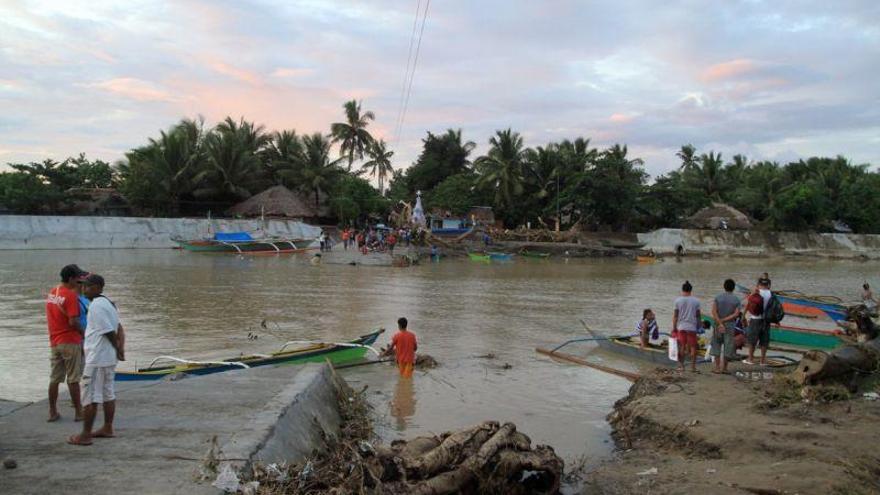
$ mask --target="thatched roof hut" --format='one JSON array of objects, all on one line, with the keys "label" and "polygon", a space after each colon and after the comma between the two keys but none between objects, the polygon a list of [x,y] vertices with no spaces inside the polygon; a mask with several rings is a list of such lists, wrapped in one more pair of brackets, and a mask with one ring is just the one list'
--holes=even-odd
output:
[{"label": "thatched roof hut", "polygon": [[690,227],[700,229],[720,229],[725,223],[727,229],[736,230],[746,230],[751,228],[752,224],[747,215],[729,205],[722,203],[711,203],[713,204],[700,210],[690,217],[687,222]]},{"label": "thatched roof hut", "polygon": [[[234,206],[227,210],[227,214],[234,216],[249,217],[255,217],[296,218],[304,220],[316,220],[320,218],[327,218],[331,216],[330,209],[322,205],[316,210],[313,200],[313,196],[294,192],[281,185],[277,185],[263,191]],[[322,203],[325,198],[321,197]]]}]

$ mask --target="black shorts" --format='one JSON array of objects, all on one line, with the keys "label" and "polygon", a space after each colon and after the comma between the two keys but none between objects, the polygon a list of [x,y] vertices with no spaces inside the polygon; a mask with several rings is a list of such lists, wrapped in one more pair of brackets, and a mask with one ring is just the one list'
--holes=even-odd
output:
[{"label": "black shorts", "polygon": [[766,321],[762,319],[750,319],[746,334],[748,345],[768,348],[770,340],[770,328]]}]

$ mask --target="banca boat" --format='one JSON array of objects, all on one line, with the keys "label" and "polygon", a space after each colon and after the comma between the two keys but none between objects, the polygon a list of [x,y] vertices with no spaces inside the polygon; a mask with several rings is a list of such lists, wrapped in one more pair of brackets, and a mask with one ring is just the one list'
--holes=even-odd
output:
[{"label": "banca boat", "polygon": [[527,258],[546,259],[550,257],[551,253],[538,252],[526,250],[523,250],[518,253],[522,256]]},{"label": "banca boat", "polygon": [[[385,329],[379,329],[349,342],[342,343],[297,341],[288,342],[277,351],[267,355],[258,354],[248,355],[217,361],[193,361],[167,356],[156,357],[147,367],[138,368],[134,371],[116,371],[116,381],[140,381],[159,380],[168,376],[179,373],[190,375],[203,375],[268,365],[276,365],[299,364],[329,360],[334,364],[342,364],[363,359],[367,352],[371,351],[378,355],[377,351],[371,347]],[[297,349],[287,350],[291,345],[300,345]]]},{"label": "banca boat", "polygon": [[770,332],[770,338],[771,342],[784,343],[812,349],[829,350],[840,346],[846,343],[846,338],[842,332],[834,330],[829,331],[800,327],[781,325],[771,325]]},{"label": "banca boat", "polygon": [[483,262],[487,262],[491,261],[491,259],[490,255],[483,253],[479,253],[469,252],[468,255],[469,259],[473,261]]},{"label": "banca boat", "polygon": [[489,252],[488,255],[492,261],[509,261],[513,259],[513,253],[493,252]]},{"label": "banca boat", "polygon": [[302,239],[272,238],[255,238],[246,232],[227,232],[225,233],[215,233],[212,238],[192,240],[173,239],[183,249],[188,251],[201,252],[248,254],[258,254],[262,253],[269,254],[294,253],[306,251],[308,248],[297,246],[306,246],[310,242]]},{"label": "banca boat", "polygon": [[[834,296],[808,296],[797,290],[781,290],[773,292],[779,299],[783,306],[783,310],[788,314],[796,315],[819,316],[824,316],[836,322],[846,320],[848,317],[847,309],[840,299]],[[738,285],[738,290],[745,294],[752,293],[750,289],[744,286]]]}]

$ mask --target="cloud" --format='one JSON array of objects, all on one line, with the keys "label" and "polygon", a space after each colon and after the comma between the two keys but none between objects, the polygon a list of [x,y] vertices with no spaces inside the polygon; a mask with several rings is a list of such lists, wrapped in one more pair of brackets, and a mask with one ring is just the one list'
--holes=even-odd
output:
[{"label": "cloud", "polygon": [[778,2],[723,2],[710,9],[695,9],[692,2],[673,0],[660,9],[647,0],[608,3],[561,0],[549,8],[541,2],[449,0],[431,3],[401,135],[394,135],[416,5],[398,0],[241,0],[191,0],[184,2],[70,0],[63,2],[0,2],[0,98],[4,153],[0,161],[32,160],[36,149],[59,159],[82,151],[112,162],[181,118],[204,115],[211,124],[229,115],[251,119],[271,129],[296,129],[298,133],[325,132],[342,117],[342,102],[355,97],[378,116],[371,128],[395,149],[395,167],[405,167],[417,157],[425,133],[461,127],[465,139],[477,142],[480,154],[494,131],[510,127],[524,134],[528,147],[577,136],[589,137],[596,146],[626,143],[633,154],[644,153],[647,169],[655,175],[676,166],[675,149],[686,143],[716,148],[729,156],[741,149],[753,158],[821,153],[844,154],[856,161],[880,164],[880,148],[869,137],[880,121],[880,66],[876,63],[880,38],[880,9],[873,0]]},{"label": "cloud", "polygon": [[174,101],[169,93],[153,84],[149,82],[129,77],[122,78],[116,78],[88,85],[91,87],[101,89],[114,94],[139,101]]},{"label": "cloud", "polygon": [[704,70],[701,75],[702,80],[710,82],[728,80],[751,74],[759,70],[760,65],[753,60],[747,59],[737,59],[713,65]]}]

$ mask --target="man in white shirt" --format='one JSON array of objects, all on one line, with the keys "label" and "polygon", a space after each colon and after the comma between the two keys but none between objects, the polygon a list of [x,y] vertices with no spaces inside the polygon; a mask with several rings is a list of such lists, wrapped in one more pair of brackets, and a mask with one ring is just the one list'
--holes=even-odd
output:
[{"label": "man in white shirt", "polygon": [[[82,282],[84,295],[91,300],[87,321],[84,344],[85,364],[83,378],[85,385],[83,392],[83,428],[81,433],[68,438],[68,443],[76,445],[91,445],[93,438],[110,438],[114,437],[113,422],[115,411],[115,398],[114,385],[115,369],[120,352],[120,345],[118,340],[119,318],[115,304],[102,294],[105,280],[100,275],[91,274]],[[104,424],[101,429],[91,432],[96,417],[98,404],[103,404]]]}]

